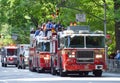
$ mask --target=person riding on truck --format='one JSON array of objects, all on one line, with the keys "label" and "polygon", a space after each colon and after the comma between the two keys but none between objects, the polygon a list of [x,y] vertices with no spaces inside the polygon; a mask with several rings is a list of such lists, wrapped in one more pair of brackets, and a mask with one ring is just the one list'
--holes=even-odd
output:
[{"label": "person riding on truck", "polygon": [[35,35],[35,39],[39,41],[39,38],[44,37],[44,33],[42,28],[40,27],[39,26],[37,31],[36,29]]}]

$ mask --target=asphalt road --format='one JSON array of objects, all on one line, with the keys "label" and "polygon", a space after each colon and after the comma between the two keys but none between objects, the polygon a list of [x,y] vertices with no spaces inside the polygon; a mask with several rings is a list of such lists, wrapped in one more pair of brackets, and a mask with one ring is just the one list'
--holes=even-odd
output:
[{"label": "asphalt road", "polygon": [[17,69],[17,67],[9,65],[8,67],[1,67],[1,63],[0,66],[0,83],[120,83],[120,74],[118,73],[110,73],[104,72],[102,76],[103,77],[95,77],[91,74],[93,73],[91,73],[86,77],[75,75],[69,75],[66,77],[61,77],[57,75],[55,76],[51,75],[49,72],[43,73],[32,72],[27,69],[29,68],[25,69]]}]

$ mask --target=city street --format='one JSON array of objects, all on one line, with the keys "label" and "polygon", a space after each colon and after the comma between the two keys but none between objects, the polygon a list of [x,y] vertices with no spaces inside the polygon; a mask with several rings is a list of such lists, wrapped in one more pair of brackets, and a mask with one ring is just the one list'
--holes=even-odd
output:
[{"label": "city street", "polygon": [[82,82],[87,83],[102,83],[100,82],[105,83],[118,83],[120,81],[119,77],[120,79],[120,74],[114,73],[108,73],[104,72],[102,77],[94,77],[91,73],[86,77],[84,77],[76,75],[70,75],[66,77],[54,76],[49,73],[42,73],[30,72],[27,67],[27,69],[18,69],[13,65],[14,66],[10,65],[9,66],[5,68],[6,67],[1,67],[0,65],[0,83],[27,83],[25,82],[30,83],[37,83],[39,82],[46,83],[50,82],[48,83],[67,83],[65,82],[70,83],[81,83],[79,82],[84,83]]},{"label": "city street", "polygon": [[0,83],[120,83],[120,11],[120,0],[0,0],[0,59]]}]

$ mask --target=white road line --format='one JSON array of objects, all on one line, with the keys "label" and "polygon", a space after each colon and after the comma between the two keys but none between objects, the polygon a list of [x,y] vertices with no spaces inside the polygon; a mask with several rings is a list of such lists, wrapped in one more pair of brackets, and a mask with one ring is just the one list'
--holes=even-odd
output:
[{"label": "white road line", "polygon": [[59,77],[57,78],[26,78],[12,79],[0,80],[1,81],[88,81],[86,80],[93,81],[120,81],[120,78],[74,78],[62,77],[64,78]]}]

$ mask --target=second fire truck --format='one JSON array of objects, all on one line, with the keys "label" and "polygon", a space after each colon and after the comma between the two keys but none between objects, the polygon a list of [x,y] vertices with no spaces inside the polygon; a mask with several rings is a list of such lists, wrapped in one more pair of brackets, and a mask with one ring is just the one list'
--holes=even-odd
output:
[{"label": "second fire truck", "polygon": [[43,37],[45,36],[41,37],[40,37],[37,39],[36,40],[34,35],[36,34],[30,34],[30,40],[31,40],[29,52],[29,69],[30,71],[45,72],[45,70],[50,70],[50,41],[48,37]]}]

